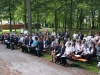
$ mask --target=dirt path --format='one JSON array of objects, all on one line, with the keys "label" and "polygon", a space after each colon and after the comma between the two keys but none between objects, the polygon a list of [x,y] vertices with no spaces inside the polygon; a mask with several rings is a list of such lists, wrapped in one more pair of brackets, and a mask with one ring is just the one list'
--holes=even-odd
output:
[{"label": "dirt path", "polygon": [[73,67],[64,67],[60,65],[58,65],[47,60],[41,57],[41,58],[28,54],[23,53],[19,50],[15,50],[11,51],[10,49],[6,49],[4,45],[0,44],[0,75],[96,75],[92,73],[82,69]]}]

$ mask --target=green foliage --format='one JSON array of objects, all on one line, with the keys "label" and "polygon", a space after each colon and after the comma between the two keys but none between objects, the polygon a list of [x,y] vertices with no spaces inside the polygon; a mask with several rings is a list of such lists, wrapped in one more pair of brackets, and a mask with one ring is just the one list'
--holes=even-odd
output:
[{"label": "green foliage", "polygon": [[[55,22],[55,11],[58,13],[56,14],[57,20],[57,24],[61,26],[66,24],[68,28],[69,24],[70,25],[72,19],[72,28],[79,26],[78,24],[80,23],[81,24],[80,26],[84,24],[84,18],[85,20],[87,16],[88,17],[88,21],[87,22],[88,26],[86,27],[89,27],[91,23],[91,21],[94,21],[96,25],[96,22],[100,24],[99,21],[100,23],[99,19],[100,17],[99,13],[100,9],[100,1],[98,0],[31,0],[32,22],[35,23],[39,23],[44,24],[46,20],[47,24],[54,24]],[[11,13],[12,17],[11,15],[13,21],[17,22],[21,21],[25,22],[24,21],[25,16],[24,18],[25,14],[26,16],[27,17],[26,2],[26,0],[1,0],[0,3],[0,19],[6,19],[8,20],[10,16],[9,15],[9,7],[11,7]],[[94,14],[90,13],[93,12],[92,11],[96,13]],[[80,22],[80,18],[81,16],[81,20]],[[66,17],[66,21],[65,23],[65,19]],[[93,18],[94,15],[94,20]],[[26,21],[27,19],[26,17]],[[99,20],[96,20],[97,19]]]}]

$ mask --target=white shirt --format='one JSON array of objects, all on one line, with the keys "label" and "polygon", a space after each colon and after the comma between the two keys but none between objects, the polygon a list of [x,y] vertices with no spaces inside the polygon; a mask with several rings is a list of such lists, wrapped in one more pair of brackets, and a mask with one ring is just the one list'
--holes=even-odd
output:
[{"label": "white shirt", "polygon": [[27,34],[28,32],[29,31],[24,31],[24,34]]},{"label": "white shirt", "polygon": [[32,40],[35,41],[35,37],[37,36],[32,36]]},{"label": "white shirt", "polygon": [[74,46],[70,46],[72,47],[72,52],[76,51],[75,50],[75,47]]},{"label": "white shirt", "polygon": [[87,42],[87,37],[82,38],[85,39]]},{"label": "white shirt", "polygon": [[95,39],[98,40],[100,36],[95,36]]},{"label": "white shirt", "polygon": [[72,47],[70,46],[71,47],[66,47],[65,52],[66,55],[69,55],[72,51]]},{"label": "white shirt", "polygon": [[91,36],[87,36],[87,41],[91,40],[92,37]]},{"label": "white shirt", "polygon": [[83,53],[86,54],[90,53],[89,48],[83,48]]},{"label": "white shirt", "polygon": [[76,47],[76,55],[78,51],[79,53],[82,49],[82,46],[78,45],[76,45],[75,49]]},{"label": "white shirt", "polygon": [[53,36],[56,36],[56,33],[54,32],[53,31],[51,35]]},{"label": "white shirt", "polygon": [[67,41],[65,45],[67,48],[69,42],[70,44],[71,42],[71,41]]},{"label": "white shirt", "polygon": [[73,35],[73,39],[76,40],[78,38],[78,34],[74,33]]},{"label": "white shirt", "polygon": [[22,27],[21,32],[22,33],[24,33],[24,29]]},{"label": "white shirt", "polygon": [[20,40],[18,41],[23,42],[24,41],[24,37],[20,37]]}]

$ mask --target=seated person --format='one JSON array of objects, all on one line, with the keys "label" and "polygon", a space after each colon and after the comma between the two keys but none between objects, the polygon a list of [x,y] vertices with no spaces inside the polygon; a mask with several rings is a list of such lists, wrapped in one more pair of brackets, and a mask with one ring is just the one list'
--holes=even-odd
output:
[{"label": "seated person", "polygon": [[71,59],[71,55],[69,55],[73,52],[72,51],[71,43],[68,43],[68,46],[66,48],[64,53],[61,57],[62,64],[63,66],[67,65],[67,63],[66,59]]},{"label": "seated person", "polygon": [[28,53],[28,48],[27,47],[29,39],[28,36],[25,36],[25,38],[24,42],[22,46],[22,52],[24,52]]},{"label": "seated person", "polygon": [[30,53],[31,52],[35,55],[37,55],[36,46],[37,48],[38,42],[38,37],[35,37],[35,39],[33,43],[32,44],[32,49],[30,49]]},{"label": "seated person", "polygon": [[82,48],[83,48],[81,42],[78,43],[78,45],[77,43],[75,48],[76,48],[75,54],[80,55],[81,55],[82,51],[83,51]]},{"label": "seated person", "polygon": [[43,42],[41,38],[38,38],[38,43],[36,48],[38,57],[42,56],[43,46]]},{"label": "seated person", "polygon": [[62,42],[61,45],[59,53],[56,55],[56,59],[58,64],[61,64],[61,56],[64,54],[65,50],[66,46],[65,48],[64,42]]},{"label": "seated person", "polygon": [[31,50],[29,52],[31,55],[32,51],[31,53],[32,46],[31,46],[33,42],[32,38],[33,37],[29,36],[28,44],[27,45],[27,49]]},{"label": "seated person", "polygon": [[92,43],[92,47],[90,47],[90,50],[87,46],[86,44],[84,48],[83,49],[83,50],[82,54],[81,54],[83,58],[87,59],[88,63],[89,66],[90,64],[92,56],[93,58],[96,54],[96,50],[95,45],[96,44]]},{"label": "seated person", "polygon": [[53,62],[56,62],[56,58],[55,57],[58,53],[60,49],[60,45],[59,45],[58,41],[56,41],[56,45],[54,49],[52,49],[51,54],[51,59],[52,57],[51,61]]}]

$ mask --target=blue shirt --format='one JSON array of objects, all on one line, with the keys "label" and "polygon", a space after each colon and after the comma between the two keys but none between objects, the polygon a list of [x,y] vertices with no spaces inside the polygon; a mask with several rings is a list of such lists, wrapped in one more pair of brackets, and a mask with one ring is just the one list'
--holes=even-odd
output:
[{"label": "blue shirt", "polygon": [[38,42],[39,41],[34,41],[32,44],[33,46],[37,46]]}]

